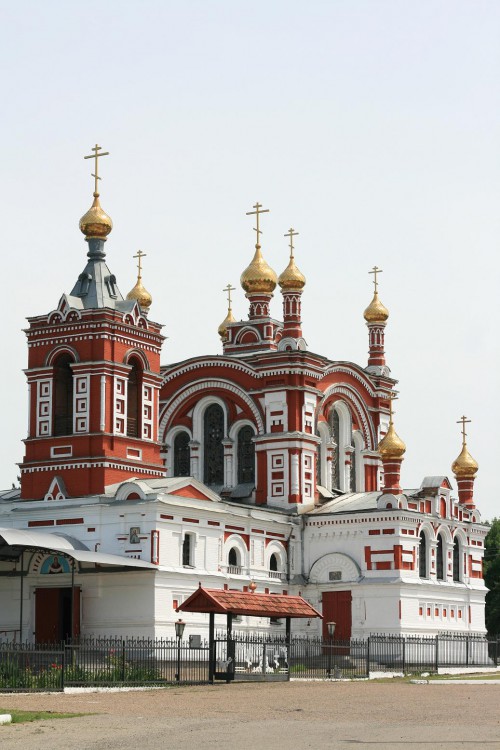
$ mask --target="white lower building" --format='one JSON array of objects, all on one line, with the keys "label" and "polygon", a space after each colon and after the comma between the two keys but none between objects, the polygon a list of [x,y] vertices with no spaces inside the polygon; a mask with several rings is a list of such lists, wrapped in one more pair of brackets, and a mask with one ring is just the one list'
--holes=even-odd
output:
[{"label": "white lower building", "polygon": [[[451,499],[448,482],[441,476],[438,487],[428,487],[398,496],[363,493],[345,495],[298,515],[224,500],[192,478],[157,480],[132,480],[109,488],[104,496],[29,502],[3,496],[0,502],[0,637],[53,642],[73,634],[108,636],[172,637],[177,608],[198,586],[244,590],[253,579],[259,592],[301,594],[324,615],[323,626],[318,620],[294,623],[294,630],[317,635],[328,621],[336,621],[338,638],[376,633],[407,634],[436,634],[441,632],[484,633],[484,584],[480,573],[486,528],[478,523],[478,511],[467,514]],[[255,630],[284,628],[284,623],[242,617],[234,627]],[[207,634],[209,615],[189,614],[186,634]],[[21,537],[9,541],[9,530],[25,530]],[[438,512],[445,505],[451,511],[446,518]],[[71,614],[71,588],[75,607]]]}]

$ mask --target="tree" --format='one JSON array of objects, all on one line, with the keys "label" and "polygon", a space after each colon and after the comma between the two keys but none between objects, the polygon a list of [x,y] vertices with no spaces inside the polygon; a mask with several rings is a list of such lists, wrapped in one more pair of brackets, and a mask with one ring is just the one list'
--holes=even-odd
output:
[{"label": "tree", "polygon": [[500,518],[494,518],[485,540],[484,573],[484,579],[489,591],[486,597],[486,608],[485,617],[487,630],[490,635],[496,635],[500,634]]}]

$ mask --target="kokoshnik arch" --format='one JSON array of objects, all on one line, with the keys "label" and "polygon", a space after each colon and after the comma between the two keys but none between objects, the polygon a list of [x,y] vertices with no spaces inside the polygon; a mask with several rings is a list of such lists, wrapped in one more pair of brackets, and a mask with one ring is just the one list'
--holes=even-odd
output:
[{"label": "kokoshnik arch", "polygon": [[[484,585],[481,573],[486,529],[474,502],[473,483],[478,468],[466,445],[466,417],[462,418],[462,451],[451,467],[459,490],[456,498],[448,476],[425,476],[418,488],[401,489],[401,467],[406,447],[395,431],[393,408],[396,384],[386,360],[385,334],[389,313],[379,298],[379,268],[373,267],[374,294],[363,315],[368,329],[369,360],[361,365],[309,352],[302,329],[301,304],[307,280],[295,263],[295,229],[288,230],[289,263],[279,277],[264,259],[262,248],[262,205],[255,203],[256,252],[239,280],[249,303],[248,318],[235,320],[229,283],[227,314],[218,330],[223,351],[161,366],[162,326],[151,318],[152,298],[143,285],[143,252],[139,250],[137,282],[124,299],[107,264],[105,248],[113,223],[100,204],[98,166],[102,148],[93,148],[95,186],[92,206],[79,222],[88,248],[85,266],[73,286],[50,312],[27,319],[29,422],[21,470],[21,488],[0,493],[0,528],[44,532],[46,545],[30,556],[6,552],[0,556],[0,631],[40,637],[51,629],[64,630],[64,594],[48,595],[48,591],[76,590],[79,605],[70,619],[80,632],[156,636],[171,634],[176,611],[198,586],[244,591],[252,578],[262,592],[303,595],[323,613],[325,622],[335,620],[339,638],[379,631],[397,633],[484,632]],[[44,564],[63,537],[85,552],[85,565],[73,556],[71,566]],[[187,625],[194,632],[204,633],[209,624],[201,613],[192,613]],[[280,628],[280,622],[243,618],[239,627]],[[272,316],[272,300],[278,286],[283,299],[280,319]],[[51,597],[60,604],[45,612],[41,603]],[[22,597],[21,618],[12,597]],[[144,566],[126,566],[129,560],[145,562]],[[113,555],[113,564],[103,562],[102,555]]]}]

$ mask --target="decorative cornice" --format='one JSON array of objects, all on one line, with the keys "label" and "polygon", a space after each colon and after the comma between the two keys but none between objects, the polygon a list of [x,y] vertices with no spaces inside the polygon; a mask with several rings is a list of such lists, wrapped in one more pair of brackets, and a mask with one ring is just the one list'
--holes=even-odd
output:
[{"label": "decorative cornice", "polygon": [[254,377],[258,376],[255,370],[246,364],[238,360],[221,357],[216,358],[198,359],[189,360],[178,365],[162,366],[161,371],[163,378],[163,385],[186,373],[198,369],[209,367],[222,367],[243,372]]}]

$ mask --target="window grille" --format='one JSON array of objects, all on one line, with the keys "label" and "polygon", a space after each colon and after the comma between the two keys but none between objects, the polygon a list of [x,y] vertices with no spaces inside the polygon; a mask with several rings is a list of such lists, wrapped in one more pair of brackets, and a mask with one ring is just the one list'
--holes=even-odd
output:
[{"label": "window grille", "polygon": [[425,532],[421,532],[419,538],[420,538],[419,551],[419,576],[422,578],[427,578],[427,540]]},{"label": "window grille", "polygon": [[193,565],[192,560],[192,535],[187,532],[184,536],[182,550],[182,562],[183,566],[191,567]]},{"label": "window grille", "polygon": [[208,406],[204,414],[204,482],[208,485],[224,485],[224,450],[222,442],[224,435],[224,414],[221,406],[217,404],[213,404]]},{"label": "window grille", "polygon": [[128,376],[127,397],[127,437],[139,437],[139,417],[140,401],[139,397],[140,379],[140,368],[136,361],[131,361],[132,368]]},{"label": "window grille", "polygon": [[455,539],[453,549],[453,581],[458,582],[460,581],[460,544],[458,540],[459,539]]},{"label": "window grille", "polygon": [[178,433],[175,437],[174,442],[174,476],[179,477],[190,476],[190,448],[189,446],[190,438],[188,433],[183,431]]},{"label": "window grille", "polygon": [[68,435],[73,433],[73,375],[70,364],[74,361],[70,355],[62,355],[58,359],[54,367],[54,436]]},{"label": "window grille", "polygon": [[441,534],[439,534],[437,540],[437,549],[436,574],[438,580],[444,580],[444,558],[443,560],[444,553],[443,546],[443,542]]},{"label": "window grille", "polygon": [[254,432],[250,426],[244,426],[239,430],[238,435],[237,449],[238,457],[238,484],[251,483],[255,483],[255,446],[253,442]]},{"label": "window grille", "polygon": [[333,456],[331,464],[331,471],[332,475],[331,480],[331,485],[332,489],[340,489],[340,473],[339,452],[340,430],[340,424],[339,415],[336,409],[332,409],[330,418],[331,420],[331,429],[334,445]]}]

